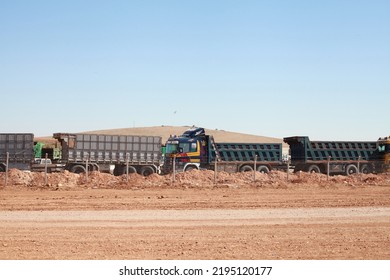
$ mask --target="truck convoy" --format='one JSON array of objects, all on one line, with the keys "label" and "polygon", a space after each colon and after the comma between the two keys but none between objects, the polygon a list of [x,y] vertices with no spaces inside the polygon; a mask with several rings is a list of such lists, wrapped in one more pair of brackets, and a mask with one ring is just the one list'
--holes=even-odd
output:
[{"label": "truck convoy", "polygon": [[[272,170],[287,170],[287,165],[282,156],[282,144],[272,143],[215,143],[213,137],[205,134],[205,129],[195,127],[186,131],[183,135],[170,137],[166,144],[166,152],[163,172],[168,173],[172,171],[174,164],[177,171],[185,171],[193,169],[216,169],[231,172],[243,172],[256,170],[260,172],[267,173]],[[378,173],[390,171],[390,137],[371,142],[355,142],[311,141],[305,136],[284,137],[284,141],[290,146],[291,167],[294,168],[294,172],[302,171],[314,173],[339,174],[351,175],[357,173]]]},{"label": "truck convoy", "polygon": [[166,148],[165,161],[163,167],[163,173],[166,174],[172,172],[174,164],[177,171],[186,171],[194,169],[205,169],[214,170],[216,165],[218,171],[225,171],[231,173],[238,172],[253,171],[255,167],[257,171],[267,173],[271,170],[276,169],[281,169],[285,166],[282,161],[282,143],[215,143],[213,136],[206,134],[204,128],[194,127],[184,132],[182,136],[171,136],[166,143]]},{"label": "truck convoy", "polygon": [[[128,173],[136,173],[146,176],[155,173],[169,174],[174,170],[179,172],[195,169],[200,169],[224,171],[231,173],[235,172],[256,171],[267,173],[272,170],[285,170],[289,167],[282,154],[282,143],[216,143],[212,135],[207,135],[204,128],[194,127],[184,132],[181,136],[172,136],[167,140],[165,148],[162,144],[162,137],[148,136],[112,135],[88,134],[56,133],[52,137],[58,141],[60,148],[49,149],[44,147],[39,143],[34,143],[34,135],[30,133],[0,133],[0,172],[4,172],[8,168],[16,168],[21,170],[54,172],[66,170],[76,173],[82,173],[87,171],[96,171],[111,172],[115,175],[120,175]],[[307,136],[284,137],[284,142],[288,144],[290,148],[291,166],[295,172],[300,171],[322,173],[351,175],[355,173],[373,173],[390,172],[390,137],[381,138],[377,141],[361,142],[310,141]],[[51,151],[47,160],[44,155]]]},{"label": "truck convoy", "polygon": [[149,136],[94,135],[86,134],[55,133],[52,137],[58,140],[61,146],[61,156],[57,157],[58,153],[53,153],[54,158],[44,159],[36,156],[43,156],[42,151],[42,146],[38,142],[34,147],[34,136],[31,132],[26,134],[0,134],[0,171],[5,171],[8,163],[8,168],[16,168],[21,170],[38,171],[42,171],[47,168],[48,172],[62,171],[65,170],[76,173],[81,173],[87,170],[92,171],[108,171],[113,167],[113,171],[115,175],[119,175],[128,173],[138,173],[145,176],[159,172],[162,163],[161,142],[161,137]]}]

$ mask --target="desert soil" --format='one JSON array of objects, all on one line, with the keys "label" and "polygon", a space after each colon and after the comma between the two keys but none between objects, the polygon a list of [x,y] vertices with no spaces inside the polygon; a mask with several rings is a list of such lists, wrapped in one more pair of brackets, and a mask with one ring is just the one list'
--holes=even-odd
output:
[{"label": "desert soil", "polygon": [[108,174],[93,173],[88,177],[69,173],[49,174],[47,186],[43,174],[24,173],[16,170],[10,170],[7,186],[3,186],[4,174],[0,174],[0,259],[182,259],[390,259],[390,175],[356,175],[351,177],[337,176],[327,179],[324,175],[310,174],[290,175],[288,182],[285,173],[256,174],[255,183],[252,174],[219,174],[217,183],[214,183],[214,173],[209,171],[194,171],[178,175],[174,184],[170,176],[152,176],[145,178],[135,175],[129,178],[112,176]]}]

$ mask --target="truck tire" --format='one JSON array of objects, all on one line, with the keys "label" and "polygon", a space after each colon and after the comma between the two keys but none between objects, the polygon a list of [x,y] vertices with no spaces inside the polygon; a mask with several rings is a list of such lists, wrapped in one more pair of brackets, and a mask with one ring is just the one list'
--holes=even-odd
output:
[{"label": "truck tire", "polygon": [[197,169],[197,167],[193,165],[189,165],[185,168],[185,172]]},{"label": "truck tire", "polygon": [[257,171],[264,174],[270,173],[268,172],[270,171],[268,167],[264,165],[261,165],[257,167]]},{"label": "truck tire", "polygon": [[249,165],[245,165],[241,167],[240,168],[240,172],[253,172],[253,167]]},{"label": "truck tire", "polygon": [[5,172],[6,168],[5,169],[5,165],[0,164],[0,172]]},{"label": "truck tire", "polygon": [[303,165],[301,164],[296,164],[294,168],[294,172],[296,173],[297,172],[304,171],[305,169]]},{"label": "truck tire", "polygon": [[[137,173],[137,171],[135,167],[131,166],[128,167],[128,172],[129,174],[133,174]],[[123,171],[124,176],[126,173],[126,166],[124,166]]]},{"label": "truck tire", "polygon": [[121,168],[116,165],[113,171],[113,175],[115,176],[119,176],[125,174],[123,173],[125,170],[125,168]]},{"label": "truck tire", "polygon": [[146,177],[156,172],[154,170],[151,166],[144,166],[143,168],[142,166],[140,173],[141,175]]},{"label": "truck tire", "polygon": [[75,165],[71,167],[70,172],[78,174],[85,173],[86,171],[86,170],[85,166],[81,165]]},{"label": "truck tire", "polygon": [[100,168],[98,164],[94,163],[90,165],[89,168],[90,171],[95,171],[99,172],[100,170]]},{"label": "truck tire", "polygon": [[310,167],[309,165],[308,172],[311,173],[321,173],[321,171],[319,167],[320,166],[315,165],[311,165]]},{"label": "truck tire", "polygon": [[353,164],[351,164],[347,166],[346,169],[346,175],[349,176],[355,174],[359,173],[358,172],[358,168]]},{"label": "truck tire", "polygon": [[370,166],[368,164],[364,164],[361,166],[360,173],[364,174],[368,174],[372,172]]}]

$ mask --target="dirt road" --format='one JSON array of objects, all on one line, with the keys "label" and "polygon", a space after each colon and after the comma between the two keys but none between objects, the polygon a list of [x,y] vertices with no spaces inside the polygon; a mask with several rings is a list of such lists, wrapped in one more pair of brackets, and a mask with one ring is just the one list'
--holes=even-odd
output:
[{"label": "dirt road", "polygon": [[356,187],[337,185],[324,188],[295,185],[291,187],[277,188],[270,187],[258,188],[214,187],[210,186],[196,189],[174,188],[129,189],[125,190],[111,189],[77,189],[66,191],[13,189],[9,188],[0,190],[0,259],[390,259],[390,185]]}]

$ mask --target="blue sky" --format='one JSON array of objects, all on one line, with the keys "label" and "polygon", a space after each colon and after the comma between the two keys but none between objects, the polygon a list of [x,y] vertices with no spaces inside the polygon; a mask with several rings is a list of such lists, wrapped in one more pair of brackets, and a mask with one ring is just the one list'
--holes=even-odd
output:
[{"label": "blue sky", "polygon": [[390,1],[332,1],[243,0],[185,1],[174,0],[102,1],[15,1],[0,2],[0,84],[1,132],[32,132],[39,136],[50,135],[54,132],[76,132],[101,129],[163,125],[194,125],[274,137],[305,135],[317,140],[375,140],[390,133]]}]

